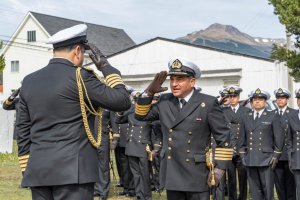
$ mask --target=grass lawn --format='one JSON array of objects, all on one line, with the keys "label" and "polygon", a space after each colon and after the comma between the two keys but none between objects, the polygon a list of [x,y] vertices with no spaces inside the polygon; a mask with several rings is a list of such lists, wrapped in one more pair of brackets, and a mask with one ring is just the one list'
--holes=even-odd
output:
[{"label": "grass lawn", "polygon": [[[19,187],[21,180],[21,173],[18,162],[17,151],[17,147],[14,141],[13,154],[0,154],[0,200],[31,200],[31,194],[29,189],[22,189]],[[109,199],[115,200],[120,199],[125,200],[136,199],[134,198],[128,198],[116,195],[117,193],[122,191],[122,188],[114,187],[118,181],[113,177],[111,172],[111,186],[110,195]],[[166,199],[166,194],[162,192],[161,196],[157,193],[153,193],[153,200]],[[117,177],[116,167],[114,167],[115,173]],[[99,198],[95,198],[95,200],[97,199]]]}]

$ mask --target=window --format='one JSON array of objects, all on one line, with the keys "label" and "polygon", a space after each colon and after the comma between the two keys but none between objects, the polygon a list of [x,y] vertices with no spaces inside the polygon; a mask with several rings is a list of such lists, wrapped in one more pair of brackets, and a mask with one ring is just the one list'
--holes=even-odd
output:
[{"label": "window", "polygon": [[27,42],[36,42],[36,31],[27,31]]},{"label": "window", "polygon": [[19,72],[19,61],[11,61],[11,72]]},{"label": "window", "polygon": [[225,79],[223,80],[224,84],[223,83],[224,87],[226,87],[230,85],[234,85],[239,86],[239,80],[237,79]]}]

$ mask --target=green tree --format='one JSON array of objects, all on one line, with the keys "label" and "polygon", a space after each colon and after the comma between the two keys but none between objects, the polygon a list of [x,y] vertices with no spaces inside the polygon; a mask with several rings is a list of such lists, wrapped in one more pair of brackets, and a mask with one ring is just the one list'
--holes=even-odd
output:
[{"label": "green tree", "polygon": [[[298,49],[300,46],[300,0],[268,0],[270,4],[274,5],[274,12],[278,17],[280,22],[285,26],[287,31],[296,37],[296,41],[295,45]],[[274,45],[272,51],[271,58],[278,60],[282,62],[286,62],[287,65],[290,70],[290,74],[296,82],[300,82],[300,54],[296,51],[287,50],[286,47],[282,47]]]},{"label": "green tree", "polygon": [[[0,55],[0,72],[1,74],[4,69],[5,67],[5,59],[4,55]],[[2,49],[2,45],[3,45],[2,41],[0,41],[0,49]]]}]

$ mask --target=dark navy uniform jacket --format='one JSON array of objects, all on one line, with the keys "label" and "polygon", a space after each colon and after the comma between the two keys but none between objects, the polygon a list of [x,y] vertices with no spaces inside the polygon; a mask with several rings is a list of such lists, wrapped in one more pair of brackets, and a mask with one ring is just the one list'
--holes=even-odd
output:
[{"label": "dark navy uniform jacket", "polygon": [[160,178],[160,183],[168,190],[197,192],[208,191],[207,178],[209,171],[206,165],[206,159],[205,155],[209,148],[211,140],[211,133],[214,137],[217,144],[217,153],[214,159],[218,168],[226,169],[230,160],[232,159],[232,149],[228,149],[230,140],[230,131],[226,124],[225,118],[223,113],[216,98],[211,96],[194,91],[191,97],[185,106],[180,111],[179,100],[171,94],[165,94],[161,96],[159,102],[151,107],[150,103],[152,99],[151,97],[145,98],[139,98],[137,104],[135,112],[137,119],[151,121],[160,120],[163,136],[162,148],[160,154],[161,159]]},{"label": "dark navy uniform jacket", "polygon": [[[98,182],[98,164],[97,151],[91,144],[87,137],[82,118],[79,100],[78,89],[76,79],[76,71],[77,67],[67,60],[62,58],[52,58],[47,66],[25,77],[20,92],[19,113],[17,117],[19,159],[23,173],[22,185],[30,187],[33,186],[48,186],[70,184]],[[94,73],[88,70],[82,69],[81,74],[87,90],[88,95],[94,108],[102,107],[109,110],[118,111],[127,110],[130,106],[130,100],[127,92],[123,84],[119,84],[112,88],[108,85],[112,83],[107,79],[107,85],[97,79]],[[111,66],[105,66],[102,71],[104,76],[119,77],[119,71]],[[88,113],[88,119],[92,132],[94,129],[94,117]]]}]

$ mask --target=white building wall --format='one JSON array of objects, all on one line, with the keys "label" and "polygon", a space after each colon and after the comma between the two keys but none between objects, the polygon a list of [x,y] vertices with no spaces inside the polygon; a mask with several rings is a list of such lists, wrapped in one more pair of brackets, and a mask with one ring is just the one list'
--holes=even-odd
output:
[{"label": "white building wall", "polygon": [[[6,66],[3,72],[3,96],[8,96],[11,92],[12,89],[15,89],[21,86],[20,81],[27,75],[45,66],[49,61],[52,56],[52,51],[51,46],[45,43],[48,37],[47,33],[42,30],[42,29],[32,17],[28,17],[19,28],[16,33],[17,33],[14,37],[15,39],[9,45],[5,52]],[[34,29],[36,32],[36,42],[27,42],[27,31],[33,31]],[[11,61],[19,61],[19,72],[11,72]],[[36,47],[40,45],[42,47]]]},{"label": "white building wall", "polygon": [[[167,70],[167,64],[170,59],[179,57],[188,59],[197,63],[204,73],[202,77],[198,81],[197,85],[201,87],[203,92],[216,96],[218,95],[218,91],[224,86],[224,80],[237,80],[244,91],[240,97],[246,99],[249,93],[253,90],[259,87],[266,90],[272,94],[274,89],[278,87],[287,87],[287,78],[286,67],[270,61],[216,51],[215,50],[200,48],[159,39],[148,43],[108,58],[111,64],[119,69],[124,76],[135,75],[148,74],[148,78],[138,89],[145,88],[153,77],[153,74],[163,70]],[[231,69],[240,70],[242,72],[224,73],[228,70],[233,70]],[[224,70],[224,72],[213,72],[213,70]],[[209,75],[204,72],[211,72]],[[132,83],[133,79],[127,83]],[[167,81],[164,85],[168,86]]]}]

